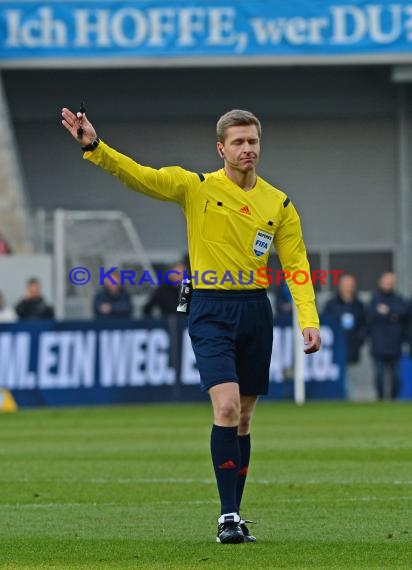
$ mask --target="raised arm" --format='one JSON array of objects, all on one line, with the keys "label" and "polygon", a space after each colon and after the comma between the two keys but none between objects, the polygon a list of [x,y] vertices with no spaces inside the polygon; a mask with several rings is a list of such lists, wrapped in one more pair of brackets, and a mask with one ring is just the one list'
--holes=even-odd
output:
[{"label": "raised arm", "polygon": [[180,167],[174,166],[157,169],[141,165],[131,158],[117,151],[98,139],[95,129],[84,113],[74,113],[66,108],[62,108],[62,123],[76,141],[81,144],[84,151],[84,158],[107,171],[121,180],[125,185],[134,190],[156,199],[178,202],[185,209],[187,200],[187,192],[196,187],[200,184],[199,176]]}]

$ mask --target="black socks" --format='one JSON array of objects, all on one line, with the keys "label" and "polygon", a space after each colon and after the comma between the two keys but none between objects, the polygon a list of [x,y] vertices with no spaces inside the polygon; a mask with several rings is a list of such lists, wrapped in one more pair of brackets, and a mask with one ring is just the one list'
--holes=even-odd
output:
[{"label": "black socks", "polygon": [[237,432],[238,427],[225,427],[213,425],[211,435],[211,452],[217,483],[221,504],[221,514],[234,512],[238,512],[237,489],[238,474],[241,466],[240,461],[240,455],[239,442]]},{"label": "black socks", "polygon": [[237,500],[238,508],[239,510],[242,498],[248,470],[250,458],[251,449],[251,445],[250,434],[245,435],[239,435],[238,438],[240,454],[240,468],[238,472],[237,485]]},{"label": "black socks", "polygon": [[251,450],[251,443],[250,434],[242,436],[237,436],[237,427],[225,427],[213,425],[211,436],[211,451],[221,504],[221,514],[233,512],[239,512],[248,470]]}]

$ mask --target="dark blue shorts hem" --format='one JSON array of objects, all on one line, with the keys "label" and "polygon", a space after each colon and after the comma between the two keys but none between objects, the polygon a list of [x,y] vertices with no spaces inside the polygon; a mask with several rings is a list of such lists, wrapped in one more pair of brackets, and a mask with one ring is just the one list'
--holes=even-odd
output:
[{"label": "dark blue shorts hem", "polygon": [[231,380],[223,379],[221,380],[215,380],[211,381],[206,384],[201,379],[200,384],[200,388],[202,392],[208,392],[210,388],[211,388],[217,385],[228,383],[234,383],[239,385],[239,381],[236,379]]},{"label": "dark blue shorts hem", "polygon": [[200,389],[202,393],[206,393],[213,387],[217,385],[228,383],[235,383],[239,385],[240,395],[249,396],[264,396],[268,394],[269,390],[269,386],[264,390],[252,391],[242,390],[242,389],[238,380],[228,380],[218,380],[210,382],[207,385],[201,381],[200,384]]}]

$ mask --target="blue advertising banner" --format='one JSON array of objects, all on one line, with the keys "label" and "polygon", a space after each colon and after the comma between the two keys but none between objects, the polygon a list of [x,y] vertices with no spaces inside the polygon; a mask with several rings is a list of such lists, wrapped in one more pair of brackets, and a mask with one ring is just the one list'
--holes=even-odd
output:
[{"label": "blue advertising banner", "polygon": [[[10,390],[18,406],[49,406],[167,401],[198,400],[206,398],[199,390],[199,376],[186,325],[186,319],[174,317],[167,320],[146,320],[126,322],[112,321],[108,323],[79,321],[61,322],[39,322],[0,325],[0,388]],[[308,398],[322,398],[335,399],[344,397],[344,353],[342,333],[336,322],[325,320],[322,324],[323,345],[319,353],[305,357],[305,379]],[[289,323],[279,321],[274,328],[274,347],[270,371],[270,399],[291,399],[293,394],[293,331]]]},{"label": "blue advertising banner", "polygon": [[338,0],[290,0],[283,2],[276,0],[196,0],[118,0],[60,1],[8,0],[0,2],[0,61],[3,66],[17,66],[35,62],[40,65],[78,65],[79,60],[89,65],[139,65],[200,63],[251,62],[259,63],[282,62],[357,61],[374,62],[382,61],[399,62],[412,61],[412,3],[405,0],[372,2],[365,0],[342,2]]},{"label": "blue advertising banner", "polygon": [[400,369],[401,384],[400,389],[400,399],[405,400],[412,399],[412,356],[405,355],[401,358]]}]

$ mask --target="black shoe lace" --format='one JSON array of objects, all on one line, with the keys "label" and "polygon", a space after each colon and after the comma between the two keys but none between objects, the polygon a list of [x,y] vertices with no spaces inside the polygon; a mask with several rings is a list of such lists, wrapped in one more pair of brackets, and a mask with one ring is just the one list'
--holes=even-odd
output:
[{"label": "black shoe lace", "polygon": [[246,520],[241,519],[240,526],[245,536],[250,534],[250,532],[247,526],[246,527],[246,523],[251,524],[257,524],[257,522],[255,521],[250,520],[246,519]]}]

